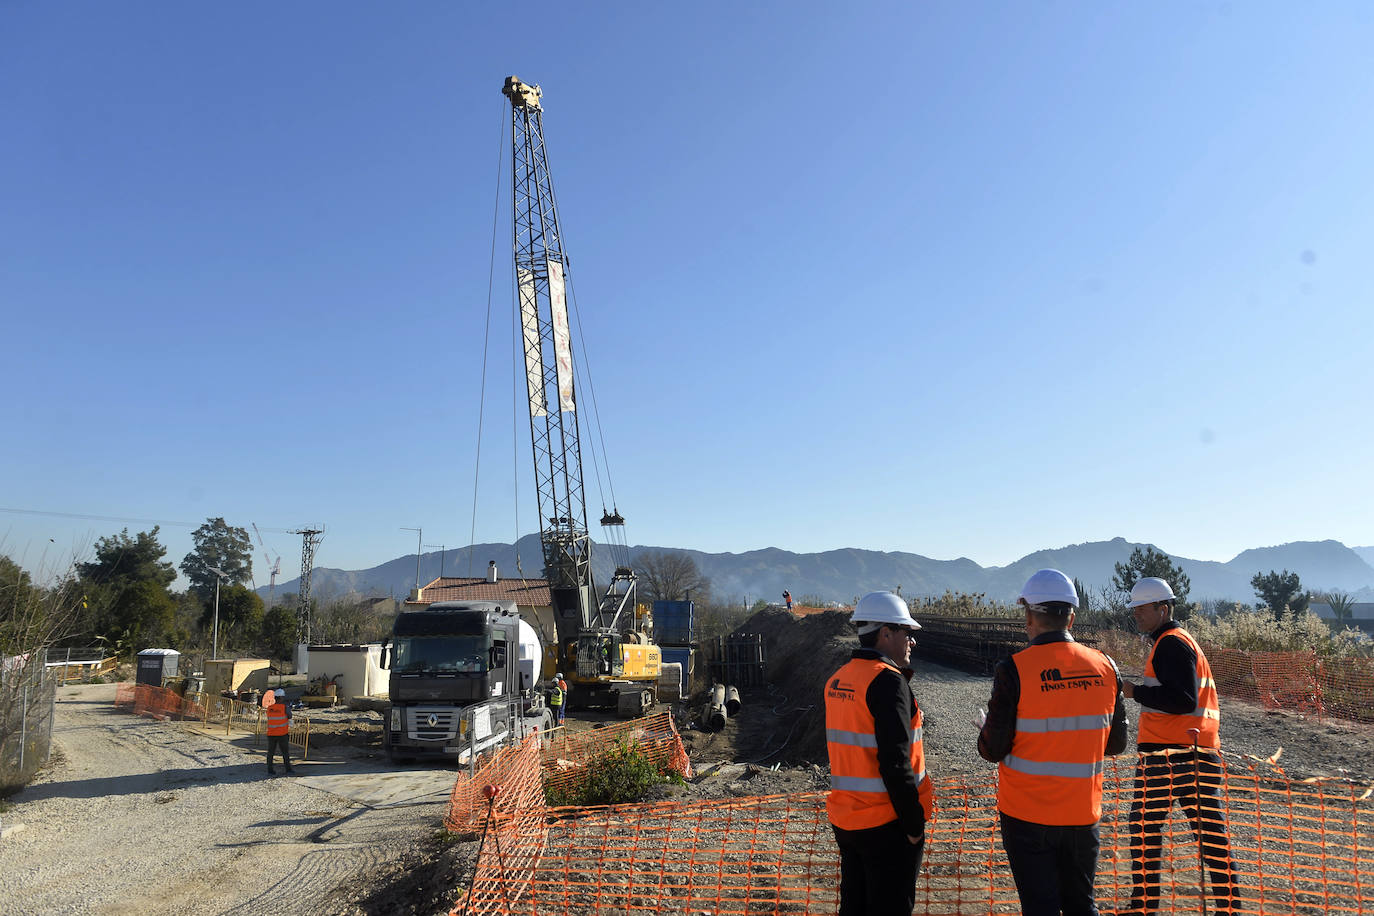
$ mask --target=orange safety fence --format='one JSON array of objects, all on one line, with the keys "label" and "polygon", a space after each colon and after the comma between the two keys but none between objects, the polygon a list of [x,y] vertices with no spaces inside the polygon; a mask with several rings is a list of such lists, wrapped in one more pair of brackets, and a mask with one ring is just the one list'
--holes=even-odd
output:
[{"label": "orange safety fence", "polygon": [[1220,694],[1258,702],[1267,708],[1290,710],[1322,719],[1334,717],[1363,722],[1374,722],[1374,659],[1358,657],[1322,657],[1313,652],[1252,652],[1204,647]]},{"label": "orange safety fence", "polygon": [[[163,720],[172,719],[209,729],[212,724],[218,729],[222,725],[227,736],[234,727],[253,733],[255,746],[264,730],[263,709],[260,705],[229,698],[197,693],[183,696],[170,689],[141,684],[120,683],[116,687],[115,708]],[[308,759],[309,747],[310,719],[299,715],[292,718],[288,735],[289,743],[302,748],[303,759]]]},{"label": "orange safety fence", "polygon": [[[451,914],[560,914],[564,916],[623,916],[630,913],[733,914],[834,914],[838,905],[838,856],[825,811],[824,791],[766,797],[589,808],[500,807],[500,794],[487,820],[472,885]],[[1234,913],[1249,916],[1374,914],[1374,804],[1368,787],[1333,781],[1294,781],[1275,770],[1234,766],[1225,773],[1224,803],[1237,886]],[[1015,913],[1020,907],[999,837],[994,769],[983,775],[936,780],[938,818],[928,827],[925,857],[917,887],[917,912],[935,915]],[[1097,888],[1097,904],[1107,912],[1126,908],[1132,888],[1129,813],[1135,790],[1135,758],[1125,757],[1107,762]],[[1207,912],[1215,913],[1211,881],[1201,884],[1197,844],[1186,819],[1175,804],[1163,824],[1158,914],[1196,914],[1203,911],[1202,888],[1208,893]],[[524,798],[534,798],[533,741],[514,752],[506,776],[525,788]]]},{"label": "orange safety fence", "polygon": [[120,683],[116,687],[115,708],[126,709],[137,715],[147,715],[158,719],[202,717],[204,712],[202,707],[169,689],[145,684]]},{"label": "orange safety fence", "polygon": [[[444,822],[450,832],[465,832],[480,828],[488,810],[488,800],[484,794],[485,786],[499,785],[504,788],[493,810],[503,813],[531,803],[524,800],[532,797],[542,806],[545,789],[563,788],[576,781],[589,762],[624,741],[634,746],[660,769],[691,777],[692,768],[670,712],[665,711],[647,717],[611,724],[587,732],[571,732],[562,727],[543,733],[543,741],[528,741],[517,747],[503,748],[481,765],[472,776],[460,774],[453,789]],[[533,763],[526,757],[526,752],[534,754]]]}]

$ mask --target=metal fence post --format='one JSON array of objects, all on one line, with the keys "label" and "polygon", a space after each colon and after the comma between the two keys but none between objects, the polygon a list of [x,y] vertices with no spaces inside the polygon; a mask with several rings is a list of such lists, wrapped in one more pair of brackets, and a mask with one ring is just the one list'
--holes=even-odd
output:
[{"label": "metal fence post", "polygon": [[24,771],[24,758],[27,739],[28,684],[24,683],[21,687],[22,696],[21,703],[21,721],[18,770],[21,778]]}]

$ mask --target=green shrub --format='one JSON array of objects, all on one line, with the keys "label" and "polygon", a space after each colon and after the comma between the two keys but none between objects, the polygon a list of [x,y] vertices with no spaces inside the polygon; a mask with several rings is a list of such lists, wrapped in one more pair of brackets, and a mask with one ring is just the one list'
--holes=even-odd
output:
[{"label": "green shrub", "polygon": [[1214,619],[1199,616],[1188,622],[1188,629],[1204,644],[1247,651],[1274,652],[1314,651],[1321,656],[1340,656],[1359,653],[1360,643],[1354,635],[1348,632],[1333,634],[1331,627],[1310,610],[1277,619],[1269,610],[1254,610],[1236,607]]},{"label": "green shrub", "polygon": [[591,760],[576,780],[564,787],[551,787],[546,792],[546,799],[550,805],[577,805],[581,806],[624,803],[641,800],[651,787],[671,779],[673,774],[661,770],[644,753],[640,748],[623,739]]}]

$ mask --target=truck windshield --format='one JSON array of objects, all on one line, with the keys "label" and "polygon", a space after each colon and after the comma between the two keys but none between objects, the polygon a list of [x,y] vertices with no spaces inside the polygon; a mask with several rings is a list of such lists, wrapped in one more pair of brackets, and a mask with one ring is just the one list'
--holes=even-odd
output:
[{"label": "truck windshield", "polygon": [[443,636],[401,637],[396,640],[394,670],[401,673],[481,673],[486,670],[487,652],[487,637],[483,635]]}]

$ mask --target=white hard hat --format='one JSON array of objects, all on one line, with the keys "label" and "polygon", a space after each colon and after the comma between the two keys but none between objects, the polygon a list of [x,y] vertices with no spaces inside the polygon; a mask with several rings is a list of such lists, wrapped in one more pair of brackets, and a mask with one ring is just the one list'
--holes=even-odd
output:
[{"label": "white hard hat", "polygon": [[1132,608],[1163,601],[1175,601],[1176,597],[1170,585],[1166,580],[1156,577],[1145,577],[1138,580],[1131,590],[1128,606]]},{"label": "white hard hat", "polygon": [[563,677],[563,673],[559,672],[554,675],[555,679],[562,679]]},{"label": "white hard hat", "polygon": [[1039,605],[1055,602],[1067,603],[1075,608],[1079,607],[1079,599],[1072,581],[1061,571],[1054,569],[1041,569],[1034,573],[1026,582],[1018,598],[1029,605]]},{"label": "white hard hat", "polygon": [[[869,593],[860,598],[851,617],[851,622],[863,633],[871,630],[880,625],[889,625],[920,629],[920,624],[912,617],[905,601],[891,592],[879,591]],[[860,624],[870,624],[873,626],[860,626]]]}]

